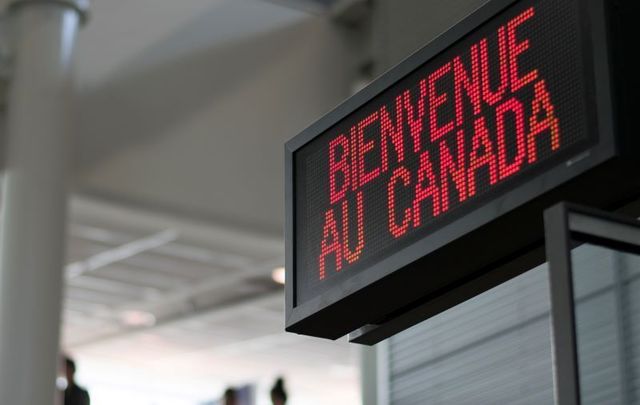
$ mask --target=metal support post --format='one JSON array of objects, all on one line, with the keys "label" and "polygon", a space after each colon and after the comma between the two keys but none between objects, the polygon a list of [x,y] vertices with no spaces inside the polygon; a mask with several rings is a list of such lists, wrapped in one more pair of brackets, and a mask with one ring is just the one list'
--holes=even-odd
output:
[{"label": "metal support post", "polygon": [[82,3],[74,1],[52,0],[22,0],[11,3],[9,10],[14,35],[12,76],[8,102],[6,162],[4,176],[0,222],[0,403],[37,405],[54,403],[55,381],[57,371],[63,272],[66,208],[67,157],[71,125],[72,65],[76,34],[83,15]]},{"label": "metal support post", "polygon": [[552,353],[554,368],[554,389],[555,403],[561,405],[580,405],[580,395],[578,361],[576,338],[573,284],[571,273],[571,249],[570,232],[568,228],[568,215],[566,207],[561,204],[548,209],[544,213],[546,254],[549,266],[551,305]]}]

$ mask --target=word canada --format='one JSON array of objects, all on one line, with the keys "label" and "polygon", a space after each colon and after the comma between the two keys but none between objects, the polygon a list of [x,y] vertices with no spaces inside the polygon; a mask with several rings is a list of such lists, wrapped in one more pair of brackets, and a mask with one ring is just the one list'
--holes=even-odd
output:
[{"label": "word canada", "polygon": [[372,112],[358,118],[348,130],[331,138],[327,147],[329,209],[324,213],[320,251],[317,261],[318,278],[323,281],[330,271],[338,271],[359,261],[366,244],[365,224],[367,220],[366,194],[373,189],[385,197],[387,218],[374,218],[370,220],[384,221],[386,231],[397,240],[450,211],[454,205],[465,204],[539,161],[544,145],[546,154],[558,151],[562,141],[559,121],[547,83],[539,70],[533,67],[527,55],[535,44],[523,34],[527,25],[535,23],[535,8],[531,7],[443,64],[437,66],[410,88],[402,89]]}]

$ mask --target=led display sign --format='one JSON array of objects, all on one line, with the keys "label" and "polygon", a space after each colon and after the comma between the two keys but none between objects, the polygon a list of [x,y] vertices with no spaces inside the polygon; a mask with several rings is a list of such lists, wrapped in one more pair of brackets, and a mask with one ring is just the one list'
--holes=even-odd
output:
[{"label": "led display sign", "polygon": [[[509,214],[561,187],[561,183],[577,176],[615,154],[610,133],[602,135],[595,96],[606,91],[595,87],[597,65],[589,48],[595,33],[584,24],[589,12],[586,2],[577,0],[534,0],[526,1],[494,1],[386,75],[287,144],[287,206],[288,330],[334,338],[366,324],[380,322],[428,295],[451,286],[534,241],[537,230],[527,232],[517,229],[532,222],[524,219],[492,231],[489,225]],[[452,251],[469,234],[476,234],[475,249]],[[466,257],[463,267],[454,260],[441,259],[448,248],[450,257]],[[478,248],[496,253],[472,255]],[[345,315],[344,311],[364,311],[360,314]]]}]

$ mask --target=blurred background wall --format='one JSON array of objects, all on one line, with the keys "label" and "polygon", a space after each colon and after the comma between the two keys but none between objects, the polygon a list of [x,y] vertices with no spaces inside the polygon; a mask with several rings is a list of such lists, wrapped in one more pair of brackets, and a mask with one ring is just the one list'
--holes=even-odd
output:
[{"label": "blurred background wall", "polygon": [[[90,390],[94,404],[199,404],[218,399],[227,386],[255,386],[256,404],[268,404],[268,390],[277,376],[285,376],[293,404],[349,404],[382,402],[379,383],[383,382],[394,403],[414,403],[428,394],[412,390],[427,383],[435,356],[464,368],[471,357],[455,358],[455,348],[431,347],[423,339],[434,329],[445,342],[468,331],[433,326],[472,319],[480,305],[472,303],[395,338],[376,349],[364,351],[343,341],[329,342],[283,333],[283,290],[272,274],[283,265],[283,143],[362,87],[482,5],[486,0],[180,0],[93,0],[90,20],[78,35],[73,153],[62,342],[62,349],[78,361],[78,381]],[[528,307],[527,297],[543,294],[546,278],[544,268],[488,294],[484,300],[510,295],[515,301],[506,310]],[[544,308],[505,314],[513,318],[511,348],[537,356],[525,348],[547,328],[527,328],[529,316],[545,324]],[[447,396],[451,381],[444,378],[438,386],[428,386],[434,402]],[[549,374],[540,372],[538,395],[549,398]],[[537,367],[547,367],[547,346],[543,346]],[[485,321],[493,333],[499,331],[499,317]],[[374,367],[387,369],[386,381],[380,380]],[[480,351],[484,340],[466,343]],[[517,381],[523,388],[532,380]]]}]

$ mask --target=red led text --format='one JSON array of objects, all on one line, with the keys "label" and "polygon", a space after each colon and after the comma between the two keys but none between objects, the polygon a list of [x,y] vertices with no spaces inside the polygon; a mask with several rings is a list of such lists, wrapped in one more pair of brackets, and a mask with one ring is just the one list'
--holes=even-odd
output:
[{"label": "red led text", "polygon": [[[492,35],[480,39],[455,57],[436,67],[411,87],[399,91],[392,100],[361,117],[348,130],[332,138],[328,144],[328,196],[330,207],[324,214],[318,269],[319,279],[325,279],[330,271],[340,272],[347,266],[357,262],[366,248],[366,221],[384,221],[385,228],[393,238],[400,238],[442,216],[538,162],[541,158],[543,145],[553,153],[560,148],[562,141],[560,126],[549,87],[540,71],[523,62],[534,45],[526,35],[524,27],[535,22],[535,9],[531,7],[497,29]],[[368,218],[366,198],[371,189],[384,190],[387,217],[383,218]]]}]

